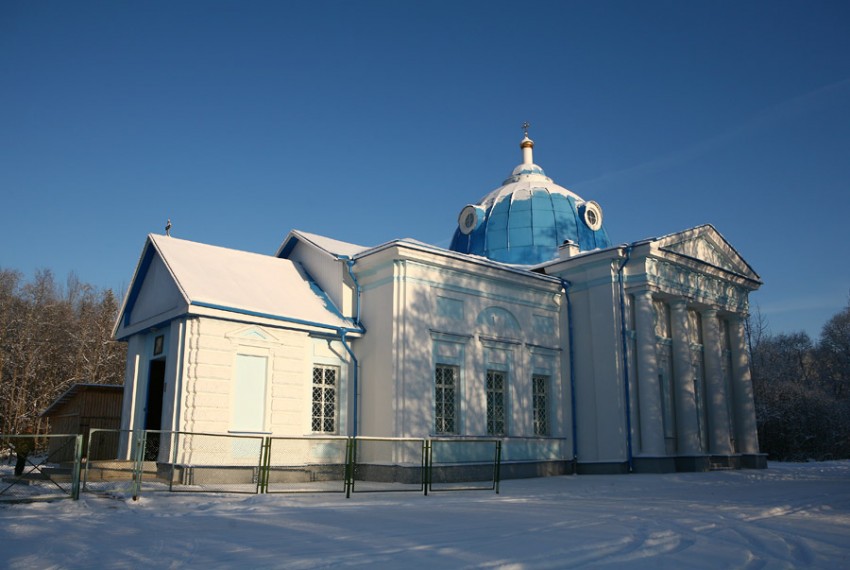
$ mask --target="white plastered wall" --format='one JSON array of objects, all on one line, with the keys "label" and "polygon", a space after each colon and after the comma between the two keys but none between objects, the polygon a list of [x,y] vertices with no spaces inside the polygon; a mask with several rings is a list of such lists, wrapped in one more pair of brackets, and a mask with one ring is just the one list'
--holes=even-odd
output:
[{"label": "white plastered wall", "polygon": [[619,294],[616,267],[617,262],[608,258],[563,274],[571,282],[570,299],[572,304],[573,362],[576,402],[577,458],[580,463],[620,463],[628,460],[628,446],[626,434],[625,393],[622,374],[622,341],[620,334]]},{"label": "white plastered wall", "polygon": [[[337,340],[329,345],[327,340],[312,338],[306,332],[207,318],[195,318],[188,321],[183,367],[183,415],[180,422],[182,431],[225,433],[231,430],[231,411],[236,359],[238,354],[267,357],[266,405],[263,431],[275,435],[302,436],[311,433],[311,398],[312,368],[314,363],[340,366],[341,376],[338,392],[342,397],[346,392],[348,375],[345,351]],[[341,411],[345,413],[346,403],[343,399]]]},{"label": "white plastered wall", "polygon": [[[529,436],[533,434],[531,415],[531,376],[534,372],[551,374],[551,434],[566,437],[565,414],[558,404],[568,398],[562,381],[565,359],[560,344],[560,288],[557,283],[514,275],[506,276],[499,270],[481,268],[464,263],[438,263],[430,259],[404,259],[388,256],[380,263],[358,265],[363,289],[363,321],[368,331],[365,340],[356,341],[363,368],[363,407],[373,411],[364,415],[362,434],[419,437],[434,435],[433,414],[434,368],[442,356],[452,364],[459,363],[461,400],[458,412],[458,433],[472,435],[486,435],[486,401],[485,382],[488,358],[508,372],[508,436]],[[508,312],[516,322],[516,327],[478,321],[482,313],[501,319]],[[457,309],[446,311],[446,304]]]}]

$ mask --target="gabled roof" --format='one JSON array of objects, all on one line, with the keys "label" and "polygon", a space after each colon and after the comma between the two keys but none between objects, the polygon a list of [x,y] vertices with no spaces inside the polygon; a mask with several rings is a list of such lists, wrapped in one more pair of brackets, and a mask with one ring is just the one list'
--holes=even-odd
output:
[{"label": "gabled roof", "polygon": [[652,256],[669,260],[678,264],[688,266],[695,270],[712,272],[727,279],[745,284],[752,290],[757,289],[762,283],[760,277],[729,242],[710,223],[658,237],[648,238],[629,243],[625,243],[602,249],[598,249],[579,253],[567,258],[553,260],[531,267],[531,270],[549,273],[553,267],[557,267],[555,273],[567,267],[576,267],[581,264],[613,256],[624,256],[627,250],[651,252]]},{"label": "gabled roof", "polygon": [[[177,300],[169,307],[156,307],[161,314],[167,314],[173,319],[175,311],[180,314],[198,312],[202,308],[329,329],[353,331],[359,330],[351,320],[344,318],[337,309],[300,266],[286,259],[203,244],[161,235],[149,235],[116,327],[116,336],[123,338],[133,331],[122,331],[141,321],[146,315],[132,315],[141,296],[155,298],[157,291],[145,293],[145,288],[157,289],[168,295],[168,288],[177,289],[171,293]],[[165,276],[154,279],[160,266]]]},{"label": "gabled roof", "polygon": [[756,283],[761,284],[761,278],[737,251],[713,225],[705,224],[690,229],[674,233],[655,239],[654,242],[658,250],[683,262],[691,261],[709,265],[724,272],[735,275]]},{"label": "gabled roof", "polygon": [[323,236],[297,230],[291,230],[277,251],[276,257],[286,258],[295,246],[300,242],[311,244],[312,246],[321,250],[331,256],[339,258],[350,258],[371,248],[336,240]]}]

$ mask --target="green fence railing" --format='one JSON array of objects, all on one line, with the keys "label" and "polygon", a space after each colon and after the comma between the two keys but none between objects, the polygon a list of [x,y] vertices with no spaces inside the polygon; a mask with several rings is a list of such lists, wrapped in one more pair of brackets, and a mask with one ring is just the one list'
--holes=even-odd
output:
[{"label": "green fence railing", "polygon": [[[499,439],[458,437],[429,439],[328,436],[285,437],[260,434],[224,434],[189,432],[112,430],[95,428],[89,432],[87,451],[75,462],[78,475],[77,496],[80,491],[137,498],[143,493],[158,492],[274,493],[344,493],[348,498],[353,493],[378,492],[422,492],[464,490],[499,490],[503,443]],[[120,459],[100,459],[110,447]],[[91,453],[92,449],[99,449],[96,460]]]},{"label": "green fence railing", "polygon": [[80,470],[82,454],[82,435],[40,435],[0,434],[0,457],[7,459],[6,464],[0,466],[0,502],[15,502],[53,500],[65,498],[78,499],[80,491]]}]

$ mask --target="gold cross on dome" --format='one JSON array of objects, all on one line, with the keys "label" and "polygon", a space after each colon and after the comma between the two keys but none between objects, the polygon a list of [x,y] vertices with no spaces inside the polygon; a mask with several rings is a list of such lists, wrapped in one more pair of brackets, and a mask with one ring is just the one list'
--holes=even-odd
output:
[{"label": "gold cross on dome", "polygon": [[527,121],[522,124],[522,128],[524,131],[525,138],[526,137],[528,137],[528,129],[530,126],[530,125]]}]

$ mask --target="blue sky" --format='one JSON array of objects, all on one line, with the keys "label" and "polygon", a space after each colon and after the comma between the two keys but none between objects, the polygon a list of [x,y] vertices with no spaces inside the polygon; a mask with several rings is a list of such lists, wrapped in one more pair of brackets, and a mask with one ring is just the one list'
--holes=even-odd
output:
[{"label": "blue sky", "polygon": [[760,274],[766,285],[752,297],[774,332],[804,330],[816,337],[826,319],[847,304],[850,287],[850,195],[850,3],[845,1],[579,2],[268,2],[178,1],[25,2],[3,0],[0,13],[0,267],[31,273],[45,267],[63,280],[72,270],[84,281],[121,292],[128,286],[147,233],[161,233],[169,217],[176,237],[271,255],[292,228],[368,246],[405,236],[448,247],[460,209],[500,185],[520,160],[521,122],[530,121],[536,161],[558,183],[602,205],[610,238],[620,244],[712,222]]}]

